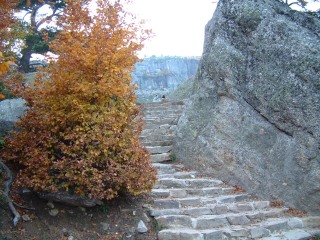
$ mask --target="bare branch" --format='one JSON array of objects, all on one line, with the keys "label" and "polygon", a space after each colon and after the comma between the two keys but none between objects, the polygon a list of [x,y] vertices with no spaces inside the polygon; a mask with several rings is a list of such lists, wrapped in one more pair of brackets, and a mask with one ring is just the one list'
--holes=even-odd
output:
[{"label": "bare branch", "polygon": [[13,225],[16,227],[21,217],[19,213],[16,210],[10,197],[9,198],[10,187],[13,181],[13,177],[12,173],[8,167],[0,160],[0,165],[6,173],[8,179],[4,182],[3,187],[4,185],[4,190],[3,192],[8,202],[8,205],[10,210],[14,216],[13,221]]}]

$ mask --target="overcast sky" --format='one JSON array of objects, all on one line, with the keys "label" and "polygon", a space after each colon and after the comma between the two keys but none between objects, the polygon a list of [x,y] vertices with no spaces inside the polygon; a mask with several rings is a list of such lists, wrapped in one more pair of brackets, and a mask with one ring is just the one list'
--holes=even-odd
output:
[{"label": "overcast sky", "polygon": [[149,20],[148,24],[148,28],[151,28],[155,36],[146,43],[143,51],[142,52],[142,56],[146,55],[149,56],[153,55],[160,56],[201,56],[203,47],[205,25],[211,18],[215,10],[216,4],[214,0],[134,0],[133,2],[134,8],[132,9],[134,13],[138,14],[138,17],[144,19]]},{"label": "overcast sky", "polygon": [[[140,57],[156,55],[157,56],[202,56],[205,25],[211,18],[215,10],[218,0],[133,0],[132,6],[128,10],[133,13],[137,14],[138,18],[148,20],[146,27],[152,29],[155,36],[145,43],[145,47],[141,52]],[[315,10],[320,8],[320,3],[313,3],[313,0],[310,0],[308,5],[310,9]],[[295,0],[290,0],[290,2]]]},{"label": "overcast sky", "polygon": [[[155,36],[145,44],[145,48],[142,52],[141,57],[154,55],[159,56],[200,56],[202,55],[204,36],[205,25],[211,18],[215,10],[218,0],[134,0],[133,3],[134,7],[132,10],[141,18],[149,20],[149,26],[154,32]],[[308,9],[316,10],[320,8],[320,2],[316,3],[311,0],[309,0]],[[294,4],[292,8],[298,8]],[[297,0],[289,0],[289,2],[295,1]]]}]

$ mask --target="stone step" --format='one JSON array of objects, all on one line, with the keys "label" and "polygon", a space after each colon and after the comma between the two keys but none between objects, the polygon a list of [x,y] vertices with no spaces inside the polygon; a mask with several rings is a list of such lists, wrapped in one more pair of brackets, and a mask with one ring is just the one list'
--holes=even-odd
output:
[{"label": "stone step", "polygon": [[310,216],[302,218],[303,224],[308,227],[311,228],[317,229],[317,232],[318,230],[320,235],[320,216]]},{"label": "stone step", "polygon": [[153,123],[147,122],[145,122],[142,128],[143,130],[152,131],[160,129],[169,130],[171,130],[176,131],[177,125],[175,124],[161,124],[161,125]]},{"label": "stone step", "polygon": [[[141,135],[143,137],[148,137],[154,134],[157,135],[170,135],[175,134],[175,129],[165,128],[156,128],[154,129],[143,129]],[[171,125],[167,125],[165,126],[169,126]]]},{"label": "stone step", "polygon": [[219,180],[215,179],[204,178],[200,178],[192,179],[194,178],[186,179],[167,178],[158,179],[158,182],[155,184],[154,189],[165,188],[198,188],[215,187],[215,186],[223,184],[223,182]]},{"label": "stone step", "polygon": [[143,119],[145,122],[144,126],[148,126],[148,124],[157,124],[158,126],[161,125],[169,124],[174,125],[172,124],[177,124],[178,120],[179,117],[177,116],[170,117],[166,116],[167,117],[154,117],[150,118],[152,117],[146,118],[144,117]]},{"label": "stone step", "polygon": [[167,178],[174,178],[183,179],[190,178],[194,178],[198,175],[196,171],[187,171],[183,172],[177,172],[173,174],[158,174],[158,179]]},{"label": "stone step", "polygon": [[[218,201],[220,197],[201,197],[197,196],[195,197],[176,198],[160,199],[155,199],[153,205],[153,209],[171,209],[178,208],[176,209],[187,207],[203,207],[207,206],[210,207],[214,204],[222,203]],[[233,201],[232,203],[240,202],[244,202],[246,200],[250,199],[250,195],[246,194],[241,194],[243,195],[225,195],[230,197]],[[229,203],[231,203],[231,200],[229,200]]]},{"label": "stone step", "polygon": [[[267,219],[274,218],[281,218],[288,209],[270,209],[268,210],[255,211],[247,213],[244,212],[235,214],[231,213],[223,215],[206,215],[195,217],[184,215],[167,215],[155,217],[156,221],[163,227],[171,229],[176,228],[186,228],[203,230],[208,229],[218,228],[225,227],[259,224]],[[302,221],[299,221],[300,227],[304,227]],[[257,216],[253,218],[250,217],[253,215]],[[287,225],[290,223],[286,223]]]},{"label": "stone step", "polygon": [[173,140],[166,140],[154,141],[150,141],[146,139],[142,141],[141,141],[143,145],[147,147],[162,146],[172,146],[173,144]]},{"label": "stone step", "polygon": [[173,140],[175,136],[174,134],[153,134],[149,136],[140,136],[139,138],[142,142],[147,141],[173,141]]},{"label": "stone step", "polygon": [[175,164],[158,163],[152,163],[153,168],[154,166],[158,171],[159,176],[161,174],[173,174],[182,169],[183,169],[184,166],[182,165],[177,164],[173,165]]},{"label": "stone step", "polygon": [[[177,126],[174,124],[175,125],[170,124],[166,124],[158,126],[159,125],[153,124],[148,123],[143,126],[143,131],[148,132],[155,132],[157,135],[157,132],[165,132],[162,134],[175,134]],[[145,134],[142,134],[142,136],[145,136]]]},{"label": "stone step", "polygon": [[164,153],[160,154],[155,154],[151,155],[151,162],[154,163],[158,163],[170,161],[172,160],[172,154],[170,153]]},{"label": "stone step", "polygon": [[146,122],[150,120],[153,121],[155,120],[168,118],[173,119],[179,119],[182,113],[183,112],[176,113],[160,112],[148,112],[143,114],[142,119]]},{"label": "stone step", "polygon": [[221,196],[219,195],[231,194],[234,192],[234,188],[230,187],[209,187],[205,188],[186,188],[180,189],[182,188],[166,189],[154,189],[151,191],[151,195],[155,198],[162,198],[166,197],[175,198],[180,198],[194,196],[201,196],[201,197],[205,196],[210,197],[208,196],[214,197]]},{"label": "stone step", "polygon": [[152,111],[146,111],[143,113],[143,117],[147,118],[160,117],[180,117],[181,113],[182,115],[182,110],[170,110],[164,111],[158,110],[154,110]]},{"label": "stone step", "polygon": [[167,153],[172,151],[173,146],[172,145],[170,146],[148,146],[146,147],[148,151],[152,154],[158,154]]},{"label": "stone step", "polygon": [[145,121],[150,121],[161,122],[162,119],[169,119],[174,120],[180,117],[178,116],[180,115],[170,114],[171,115],[166,114],[165,116],[160,116],[152,114],[147,114],[149,115],[143,114],[145,115],[141,118]]},{"label": "stone step", "polygon": [[143,108],[144,106],[144,110],[157,109],[157,108],[174,109],[179,109],[184,107],[184,103],[182,102],[159,102],[161,103],[157,102],[159,103],[144,103]]},{"label": "stone step", "polygon": [[293,229],[295,230],[290,230],[285,232],[273,234],[272,233],[270,237],[265,237],[261,239],[265,240],[307,240],[312,239],[312,235],[309,233],[301,229]]},{"label": "stone step", "polygon": [[[207,229],[201,230],[183,227],[175,229],[167,229],[161,230],[158,234],[158,240],[200,240],[239,239],[265,239],[275,233],[282,232],[282,235],[287,235],[296,231],[296,233],[302,234],[302,232],[307,233],[308,232],[299,229],[303,226],[301,224],[298,229],[293,231],[291,228],[298,228],[296,224],[295,227],[292,227],[291,223],[294,222],[298,223],[300,219],[290,218],[281,218],[279,219],[272,219],[264,220],[257,224],[249,225],[242,225],[238,226],[228,225],[217,228]],[[189,219],[180,219],[180,223],[188,223]],[[285,239],[291,239],[289,238],[282,238]],[[304,239],[302,238],[296,238],[299,239]]]},{"label": "stone step", "polygon": [[[153,166],[157,169],[158,175],[169,174],[174,174],[181,171],[181,170],[183,166],[181,164],[180,167],[177,163],[176,167],[171,167],[175,165],[172,164],[163,162],[161,163],[152,163]],[[169,167],[163,166],[160,167],[154,164],[163,165],[169,165]]]},{"label": "stone step", "polygon": [[[156,217],[167,215],[186,215],[190,216],[213,215],[220,215],[230,213],[237,213],[254,211],[265,210],[270,208],[270,203],[267,201],[259,201],[255,202],[248,202],[229,204],[210,204],[206,206],[202,207],[192,207],[185,209],[181,208],[177,209],[150,209],[150,215]],[[251,217],[255,217],[252,214]]]}]

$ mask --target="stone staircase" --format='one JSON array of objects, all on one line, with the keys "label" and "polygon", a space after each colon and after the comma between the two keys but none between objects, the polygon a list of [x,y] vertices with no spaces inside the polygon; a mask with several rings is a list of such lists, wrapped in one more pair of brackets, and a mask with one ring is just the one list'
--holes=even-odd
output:
[{"label": "stone staircase", "polygon": [[179,118],[183,110],[184,105],[182,101],[177,102],[170,102],[152,103],[148,103],[144,104],[144,125],[142,133],[140,139],[150,152],[152,157],[151,162],[156,163],[163,162],[171,160],[173,159],[172,150],[173,141],[175,134],[176,126]]},{"label": "stone staircase", "polygon": [[154,200],[149,214],[155,218],[157,223],[159,240],[199,240],[242,239],[288,240],[317,239],[311,237],[320,233],[320,217],[296,217],[291,215],[289,209],[283,206],[275,207],[273,203],[254,198],[240,189],[228,185],[217,179],[202,176],[198,172],[187,169],[181,164],[172,161],[172,145],[177,121],[183,109],[183,102],[166,102],[162,103],[150,103],[145,105],[144,115],[145,119],[145,126],[141,137],[142,141],[152,154],[153,165],[158,169],[158,181],[151,193]]}]

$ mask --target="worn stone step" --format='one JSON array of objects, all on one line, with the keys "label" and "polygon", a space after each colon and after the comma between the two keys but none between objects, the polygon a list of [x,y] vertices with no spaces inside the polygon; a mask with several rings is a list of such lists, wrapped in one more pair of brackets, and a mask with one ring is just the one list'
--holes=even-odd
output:
[{"label": "worn stone step", "polygon": [[155,125],[151,123],[146,123],[143,127],[142,129],[141,136],[151,136],[154,134],[162,135],[171,134],[175,134],[177,126],[175,124],[171,124]]},{"label": "worn stone step", "polygon": [[184,168],[184,165],[180,164],[175,164],[159,163],[152,163],[152,166],[160,170],[169,170],[171,169],[180,170]]},{"label": "worn stone step", "polygon": [[165,110],[168,109],[177,109],[182,108],[184,107],[184,103],[181,101],[177,102],[167,101],[169,102],[165,102],[149,103],[144,103],[143,105],[144,111],[152,110],[157,109]]},{"label": "worn stone step", "polygon": [[148,146],[146,147],[148,151],[152,154],[156,154],[167,153],[172,151],[173,146],[172,145],[170,146]]},{"label": "worn stone step", "polygon": [[174,134],[164,134],[166,135],[158,134],[152,134],[154,135],[146,136],[140,136],[139,138],[142,142],[143,143],[145,141],[173,141],[173,140],[175,136]]},{"label": "worn stone step", "polygon": [[212,204],[216,203],[216,199],[212,198],[208,198],[202,197],[204,198],[198,197],[187,197],[189,198],[185,198],[165,199],[155,199],[153,205],[154,209],[172,209],[176,208],[177,209],[185,207],[199,207],[204,206],[207,204]]},{"label": "worn stone step", "polygon": [[147,111],[162,110],[160,111],[166,110],[170,110],[174,109],[178,110],[184,108],[184,105],[182,104],[172,104],[172,102],[168,104],[159,103],[154,105],[144,104],[144,108],[143,111]]},{"label": "worn stone step", "polygon": [[161,123],[163,119],[171,120],[175,120],[180,117],[178,116],[180,115],[172,115],[172,114],[170,115],[166,114],[165,116],[149,115],[144,115],[142,119],[146,122],[152,122]]},{"label": "worn stone step", "polygon": [[179,172],[172,174],[162,174],[158,175],[159,180],[161,178],[174,178],[181,179],[192,178],[196,178],[197,174],[198,175],[196,171],[182,171],[184,172]]},{"label": "worn stone step", "polygon": [[184,165],[180,165],[180,168],[179,165],[176,165],[164,163],[152,163],[153,167],[155,167],[157,170],[158,171],[158,175],[165,174],[173,174],[179,171],[183,166]]},{"label": "worn stone step", "polygon": [[230,204],[211,204],[201,207],[192,207],[185,209],[150,209],[150,215],[156,217],[166,215],[186,215],[191,216],[212,215],[220,215],[230,213],[253,212],[249,216],[254,219],[256,212],[252,211],[258,211],[265,210],[269,209],[270,205],[269,201],[259,201],[255,202],[246,202]]},{"label": "worn stone step", "polygon": [[177,113],[159,112],[160,113],[155,112],[145,113],[144,112],[144,116],[143,114],[142,119],[146,122],[152,121],[152,122],[156,120],[169,118],[172,119],[179,119],[182,113],[182,112]]},{"label": "worn stone step", "polygon": [[306,227],[311,228],[317,229],[317,232],[318,230],[320,235],[320,216],[308,216],[303,218],[302,219],[303,223]]},{"label": "worn stone step", "polygon": [[164,153],[160,154],[155,154],[151,155],[151,162],[153,163],[157,163],[171,161],[172,159],[172,154],[170,153]]},{"label": "worn stone step", "polygon": [[143,117],[147,119],[157,117],[180,117],[181,113],[182,115],[182,110],[168,110],[164,111],[158,110],[152,110],[150,111],[145,111],[143,115]]},{"label": "worn stone step", "polygon": [[[200,231],[188,229],[164,229],[166,230],[161,230],[158,234],[158,240],[205,240],[205,237]],[[211,238],[214,239],[218,239],[216,238]]]},{"label": "worn stone step", "polygon": [[143,139],[145,140],[141,141],[143,145],[147,147],[154,146],[172,146],[173,144],[173,140],[163,140],[155,141],[151,141],[147,139]]},{"label": "worn stone step", "polygon": [[[292,230],[288,223],[291,219],[277,219],[275,220],[269,220],[260,223],[261,225],[245,227],[231,227],[215,229],[197,230],[187,228],[171,229],[167,229],[161,230],[158,234],[158,240],[215,240],[238,239],[252,239],[275,240],[290,240],[297,239],[295,240],[309,239],[312,235],[301,229],[294,229]],[[277,231],[281,231],[281,234],[277,233]]]},{"label": "worn stone step", "polygon": [[165,129],[167,128],[157,128],[151,129],[152,128],[148,129],[143,129],[141,135],[141,137],[148,137],[154,135],[170,135],[175,134],[175,129],[169,128]]},{"label": "worn stone step", "polygon": [[204,178],[186,179],[167,178],[163,178],[158,180],[158,181],[154,187],[155,189],[164,188],[197,188],[214,187],[223,184],[223,182],[219,180],[215,179]]},{"label": "worn stone step", "polygon": [[163,129],[163,131],[171,131],[176,132],[177,126],[176,124],[164,124],[162,125],[156,124],[145,122],[143,127],[142,129],[146,131],[158,131],[158,129]]},{"label": "worn stone step", "polygon": [[143,118],[144,122],[145,122],[144,127],[145,125],[147,129],[150,124],[157,124],[158,126],[160,125],[169,124],[174,125],[172,124],[177,124],[179,118],[178,116],[174,116],[170,117],[166,116],[167,117],[155,117]]},{"label": "worn stone step", "polygon": [[216,197],[217,203],[231,203],[243,201],[251,199],[251,195],[247,194],[237,194],[233,195],[222,195],[218,197]]},{"label": "worn stone step", "polygon": [[282,234],[276,233],[278,234],[273,234],[269,237],[265,237],[261,239],[264,240],[307,240],[311,239],[312,235],[309,233],[301,229],[293,229],[295,230],[291,230],[281,233]]},{"label": "worn stone step", "polygon": [[[167,209],[174,208],[193,207],[203,207],[212,204],[216,204],[221,202],[218,201],[219,197],[204,197],[194,196],[196,197],[175,198],[159,199],[155,199],[153,204],[155,209]],[[230,195],[230,199],[233,199],[234,202],[242,202],[247,199],[251,197],[250,196],[246,194],[242,194],[244,195],[236,195],[236,197]]]},{"label": "worn stone step", "polygon": [[190,196],[201,196],[199,197],[207,196],[216,197],[220,195],[231,194],[233,193],[234,189],[235,188],[225,187],[208,187],[206,188],[184,188],[164,189],[154,189],[151,191],[151,195],[156,198],[158,197],[162,198],[165,197],[176,198],[180,198]]},{"label": "worn stone step", "polygon": [[[214,228],[236,226],[251,225],[262,221],[269,218],[281,217],[287,209],[271,209],[267,210],[255,211],[247,213],[245,212],[236,214],[232,213],[221,215],[205,215],[197,217],[194,217],[186,215],[166,215],[160,216],[155,218],[160,225],[169,228],[175,228],[179,227],[197,229],[210,229]],[[254,219],[250,217],[254,215]],[[301,227],[303,226],[301,221]]]}]

